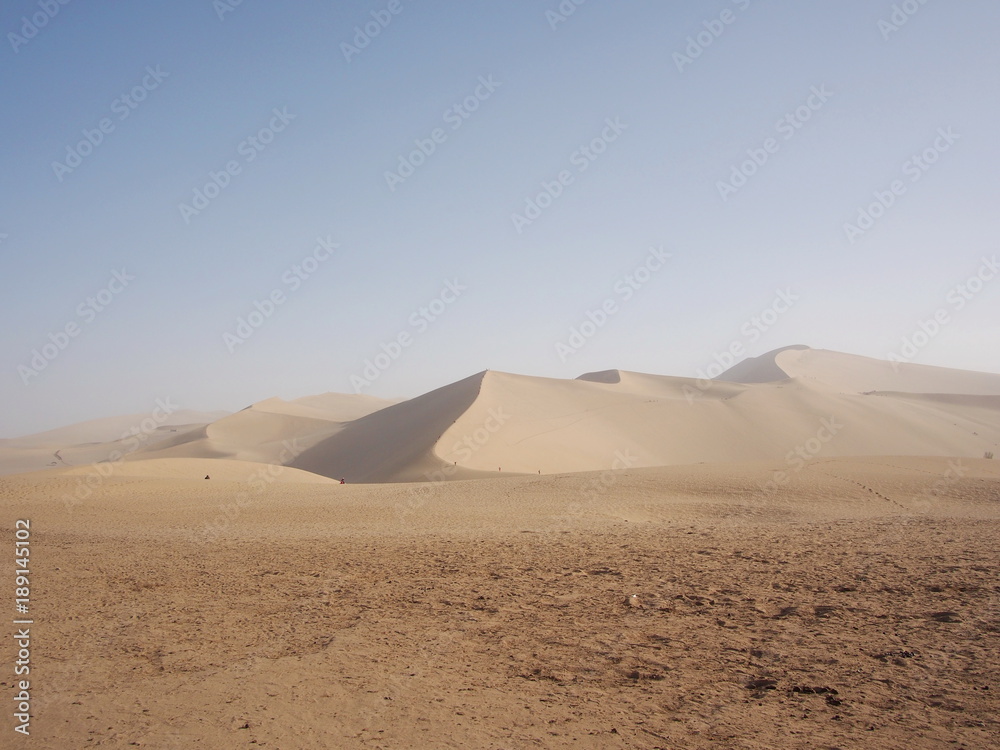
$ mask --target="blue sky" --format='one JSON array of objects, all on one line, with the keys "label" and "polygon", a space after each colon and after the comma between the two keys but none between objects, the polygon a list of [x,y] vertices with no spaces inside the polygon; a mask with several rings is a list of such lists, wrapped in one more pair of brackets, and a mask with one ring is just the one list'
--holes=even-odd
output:
[{"label": "blue sky", "polygon": [[265,2],[67,3],[14,0],[0,12],[2,112],[0,207],[0,391],[4,438],[107,415],[148,412],[161,397],[191,409],[236,409],[274,394],[288,398],[329,391],[410,397],[487,368],[559,378],[609,368],[692,376],[707,372],[731,347],[750,356],[796,342],[875,357],[1000,372],[1000,279],[993,283],[998,231],[1000,6],[992,2],[721,0],[694,3],[622,2]]}]

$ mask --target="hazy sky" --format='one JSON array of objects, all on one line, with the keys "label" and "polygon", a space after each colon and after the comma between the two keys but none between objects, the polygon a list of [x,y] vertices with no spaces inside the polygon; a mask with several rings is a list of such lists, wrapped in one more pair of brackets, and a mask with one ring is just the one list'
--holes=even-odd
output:
[{"label": "hazy sky", "polygon": [[5,438],[100,416],[149,412],[162,397],[190,409],[237,409],[272,395],[290,398],[330,391],[409,397],[488,368],[557,378],[610,368],[678,375],[702,374],[732,346],[753,356],[790,343],[976,370],[1000,372],[1000,280],[991,265],[999,252],[1000,5],[992,0],[769,0],[693,2],[578,0],[291,2],[186,0],[118,3],[11,0],[0,11],[2,111],[0,219],[0,394]]}]

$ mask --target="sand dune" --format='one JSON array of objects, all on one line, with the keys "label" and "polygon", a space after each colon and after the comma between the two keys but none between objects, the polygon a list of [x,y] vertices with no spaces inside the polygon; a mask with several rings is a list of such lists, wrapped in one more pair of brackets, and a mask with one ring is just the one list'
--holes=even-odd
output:
[{"label": "sand dune", "polygon": [[303,450],[342,429],[345,424],[397,402],[364,395],[326,393],[289,401],[273,398],[256,403],[237,413],[176,411],[168,416],[151,421],[150,415],[136,415],[95,420],[25,437],[0,441],[0,475],[67,466],[88,466],[96,463],[141,460],[152,458],[219,458],[268,463],[286,463]]},{"label": "sand dune", "polygon": [[890,391],[916,393],[940,393],[978,395],[1000,395],[1000,374],[982,373],[909,363],[884,361],[860,356],[799,346],[793,346],[773,351],[759,357],[745,360],[719,376],[720,380],[747,383],[771,382],[787,378],[795,378],[823,384],[845,393],[862,393],[876,391]]},{"label": "sand dune", "polygon": [[[33,446],[68,445],[112,442],[136,428],[141,429],[144,421],[151,416],[145,413],[96,419],[14,439],[0,440],[0,445],[15,442],[20,445]],[[170,414],[158,415],[155,421],[162,427],[175,427],[179,425],[206,424],[229,415],[229,412],[201,412],[189,410],[174,410]]]},{"label": "sand dune", "polygon": [[[999,376],[884,363],[790,347],[758,358],[712,382],[607,369],[566,381],[486,371],[401,403],[330,394],[289,401],[270,399],[210,422],[157,428],[141,450],[129,449],[112,421],[104,434],[81,427],[20,443],[19,450],[51,451],[58,440],[112,438],[68,445],[60,453],[81,464],[0,477],[0,506],[9,518],[31,519],[32,643],[32,747],[87,747],[414,747],[709,748],[722,747],[992,747],[1000,736],[996,698],[996,537],[1000,515],[1000,462],[980,457],[1000,445]],[[13,664],[15,641],[7,638],[0,656]],[[112,445],[128,455],[109,460]]]},{"label": "sand dune", "polygon": [[142,460],[150,458],[230,458],[246,461],[273,463],[285,463],[294,455],[297,446],[305,447],[342,429],[342,423],[320,418],[301,416],[260,409],[255,405],[184,435],[177,436],[175,440],[133,454],[129,460]]},{"label": "sand dune", "polygon": [[[634,467],[783,459],[792,469],[814,456],[899,455],[980,457],[1000,446],[1000,376],[901,364],[898,375],[890,363],[796,347],[760,356],[736,373],[750,382],[709,381],[609,370],[566,381],[489,371],[377,413],[320,442],[292,465],[329,476],[346,476],[352,481],[407,481],[512,474],[560,473]],[[784,378],[770,379],[781,366]]]},{"label": "sand dune", "polygon": [[383,409],[353,422],[337,433],[316,445],[291,462],[291,466],[332,477],[343,476],[354,482],[419,480],[429,473],[441,468],[441,460],[434,454],[434,447],[445,431],[477,402],[486,373],[480,373],[418,397]]},{"label": "sand dune", "polygon": [[149,414],[130,415],[93,420],[18,438],[0,440],[0,475],[40,470],[46,468],[106,461],[111,455],[129,453],[143,446],[153,446],[171,441],[179,435],[198,429],[226,416],[228,412],[199,412],[188,410],[177,410],[168,415],[160,411],[155,419]]},{"label": "sand dune", "polygon": [[[1000,450],[1000,375],[881,361],[794,345],[749,359],[712,381],[611,370],[585,374],[572,381],[486,371],[404,402],[332,393],[288,401],[275,397],[206,424],[160,428],[140,446],[101,442],[73,443],[72,438],[95,433],[94,428],[77,427],[33,439],[37,442],[0,444],[0,467],[24,471],[56,465],[86,464],[106,460],[115,450],[129,461],[157,458],[220,458],[287,465],[332,478],[346,477],[351,483],[469,479],[514,474],[544,474],[701,463],[783,460],[791,469],[816,456],[898,455],[979,457]],[[105,431],[110,436],[120,423],[111,421]]]},{"label": "sand dune", "polygon": [[778,357],[786,352],[800,351],[810,349],[804,345],[793,345],[770,351],[757,357],[748,357],[727,370],[719,376],[717,380],[749,384],[775,382],[791,377],[787,371],[780,367],[777,361]]},{"label": "sand dune", "polygon": [[[479,398],[434,446],[443,462],[454,461],[470,469],[549,473],[608,469],[628,455],[631,467],[777,459],[801,447],[809,455],[838,456],[883,454],[980,456],[1000,444],[1000,399],[991,395],[962,401],[907,394],[845,395],[804,379],[734,388],[719,383],[691,402],[684,395],[695,383],[622,373],[619,383],[561,382],[488,372]],[[489,432],[491,414],[503,414],[506,421],[494,432]]]},{"label": "sand dune", "polygon": [[355,420],[402,401],[405,399],[387,399],[361,394],[346,394],[329,392],[324,394],[303,397],[289,402],[281,402],[291,407],[296,406],[310,410],[313,415],[339,422],[347,422]]},{"label": "sand dune", "polygon": [[246,461],[287,464],[303,451],[341,431],[346,425],[366,415],[380,410],[396,402],[364,395],[328,394],[289,401],[277,398],[267,399],[210,424],[195,432],[179,437],[172,443],[158,445],[134,454],[133,459],[159,458],[232,458]]}]

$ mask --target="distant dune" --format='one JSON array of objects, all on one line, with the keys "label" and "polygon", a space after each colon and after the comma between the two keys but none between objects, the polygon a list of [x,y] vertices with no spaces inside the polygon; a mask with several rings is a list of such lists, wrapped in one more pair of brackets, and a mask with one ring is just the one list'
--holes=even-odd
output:
[{"label": "distant dune", "polygon": [[759,357],[745,360],[721,375],[720,380],[744,383],[761,383],[793,378],[825,385],[845,393],[861,393],[875,391],[890,391],[912,393],[941,393],[975,395],[1000,395],[1000,375],[905,363],[896,363],[826,350],[817,350],[802,346],[793,346],[771,352]]},{"label": "distant dune", "polygon": [[230,458],[247,461],[288,464],[302,451],[337,433],[350,423],[368,414],[382,409],[395,402],[370,396],[329,393],[290,401],[275,398],[267,399],[185,435],[178,436],[174,441],[153,446],[136,453],[132,459],[159,458]]},{"label": "distant dune", "polygon": [[[138,450],[127,451],[126,463],[158,459],[225,459],[283,465],[331,478],[345,477],[351,483],[467,479],[516,474],[547,474],[704,463],[777,461],[793,472],[813,458],[880,455],[981,457],[1000,448],[1000,375],[885,361],[794,345],[740,363],[712,381],[610,370],[564,380],[485,371],[401,403],[357,395],[327,394],[290,401],[273,398],[207,423],[158,429]],[[107,460],[117,442],[72,442],[96,429],[79,426],[33,438],[0,443],[0,467],[9,472]],[[112,436],[119,423],[107,423]]]},{"label": "distant dune", "polygon": [[1000,445],[1000,376],[905,364],[895,369],[891,363],[794,346],[749,361],[712,382],[611,370],[583,375],[576,380],[558,380],[488,371],[377,413],[322,442],[291,464],[322,475],[351,477],[355,481],[412,481],[510,474],[542,474],[701,463],[785,460],[792,471],[812,457],[891,455],[980,457]]},{"label": "distant dune", "polygon": [[371,396],[329,393],[288,401],[275,397],[252,405],[234,414],[222,413],[175,412],[160,424],[151,423],[149,414],[112,418],[83,423],[28,437],[0,441],[0,474],[36,471],[40,469],[159,458],[222,459],[268,463],[287,463],[303,450],[342,429],[344,425],[396,402]]},{"label": "distant dune", "polygon": [[227,416],[228,412],[200,412],[180,410],[167,415],[160,413],[155,420],[148,414],[130,415],[93,420],[32,435],[10,439],[0,439],[0,474],[7,474],[34,471],[53,467],[79,465],[108,460],[109,456],[128,453],[143,447],[165,443],[181,435],[204,427]]}]

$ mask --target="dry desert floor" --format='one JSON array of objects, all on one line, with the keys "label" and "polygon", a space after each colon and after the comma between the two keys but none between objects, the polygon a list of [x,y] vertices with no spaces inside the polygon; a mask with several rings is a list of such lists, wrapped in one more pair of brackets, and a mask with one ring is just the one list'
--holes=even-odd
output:
[{"label": "dry desert floor", "polygon": [[[4,556],[13,560],[15,519],[31,520],[32,716],[30,738],[17,734],[8,709],[1,728],[4,748],[268,748],[601,748],[987,748],[1000,746],[1000,552],[1000,463],[980,459],[876,458],[816,460],[781,484],[768,482],[779,465],[711,465],[424,484],[362,485],[295,481],[293,474],[249,489],[246,481],[114,476],[102,479],[88,498],[67,503],[81,475],[46,473],[0,478]],[[8,636],[1,650],[4,693],[11,692],[15,648]]]}]

